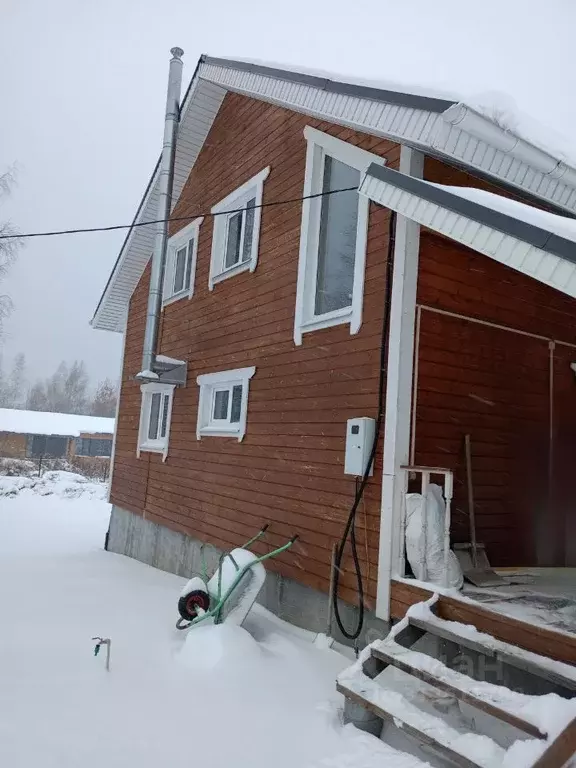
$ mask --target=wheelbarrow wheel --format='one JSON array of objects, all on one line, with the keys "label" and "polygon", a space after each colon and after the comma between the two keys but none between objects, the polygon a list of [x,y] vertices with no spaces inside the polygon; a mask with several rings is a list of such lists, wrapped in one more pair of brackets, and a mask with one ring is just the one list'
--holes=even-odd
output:
[{"label": "wheelbarrow wheel", "polygon": [[210,602],[210,597],[208,593],[202,590],[195,590],[179,598],[178,609],[181,618],[187,621],[192,621],[197,617],[199,608],[205,612],[209,610]]}]

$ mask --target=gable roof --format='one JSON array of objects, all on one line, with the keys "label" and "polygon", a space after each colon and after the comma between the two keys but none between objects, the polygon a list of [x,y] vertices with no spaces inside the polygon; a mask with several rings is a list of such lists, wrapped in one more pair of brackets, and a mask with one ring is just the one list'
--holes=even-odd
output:
[{"label": "gable roof", "polygon": [[114,433],[115,418],[98,417],[92,416],[0,408],[0,432],[4,432],[20,434],[32,434],[77,437],[81,434],[110,435]]},{"label": "gable roof", "polygon": [[[364,83],[355,83],[259,63],[201,56],[183,102],[175,154],[173,206],[178,199],[227,92],[231,91],[370,134],[394,140],[455,164],[465,167],[561,210],[576,214],[576,170],[561,159],[505,129],[464,103],[431,95],[412,93]],[[153,227],[139,226],[129,231],[92,320],[92,327],[114,331],[123,331],[128,303],[152,253],[154,232]],[[158,164],[137,210],[133,225],[156,219]]]},{"label": "gable roof", "polygon": [[452,239],[515,269],[576,299],[576,220],[553,214],[495,194],[474,188],[444,186],[409,176],[374,163],[369,168],[360,186],[360,192],[376,202]]}]

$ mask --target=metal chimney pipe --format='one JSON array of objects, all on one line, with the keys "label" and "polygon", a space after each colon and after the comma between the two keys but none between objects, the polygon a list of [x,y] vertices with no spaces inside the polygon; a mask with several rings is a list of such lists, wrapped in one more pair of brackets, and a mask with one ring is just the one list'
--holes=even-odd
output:
[{"label": "metal chimney pipe", "polygon": [[139,378],[157,378],[154,368],[163,286],[164,269],[166,252],[168,225],[166,220],[170,217],[173,179],[174,155],[179,115],[179,104],[181,89],[183,64],[181,58],[184,52],[181,48],[175,47],[171,49],[172,58],[170,61],[165,116],[163,145],[158,177],[159,193],[157,216],[159,222],[156,227],[152,259],[141,372],[137,374]]}]

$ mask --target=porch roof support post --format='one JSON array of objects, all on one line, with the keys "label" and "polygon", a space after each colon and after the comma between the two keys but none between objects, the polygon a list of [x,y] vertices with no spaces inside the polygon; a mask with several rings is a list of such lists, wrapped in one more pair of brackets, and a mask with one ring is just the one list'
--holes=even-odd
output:
[{"label": "porch roof support post", "polygon": [[[388,620],[390,613],[390,583],[393,576],[397,574],[403,548],[400,539],[402,511],[401,506],[404,477],[399,467],[410,463],[412,389],[415,321],[420,233],[420,225],[402,215],[397,215],[390,319],[383,457],[383,473],[380,527],[376,614],[381,619]],[[400,159],[400,172],[422,179],[424,158],[421,153],[402,144]]]}]

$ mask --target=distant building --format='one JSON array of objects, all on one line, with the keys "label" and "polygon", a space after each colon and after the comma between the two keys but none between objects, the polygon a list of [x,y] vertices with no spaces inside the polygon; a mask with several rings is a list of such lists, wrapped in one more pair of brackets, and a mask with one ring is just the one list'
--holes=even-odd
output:
[{"label": "distant building", "polygon": [[109,460],[112,450],[112,443],[115,419],[82,415],[7,409],[0,409],[0,457],[41,459],[39,458],[94,459]]}]

